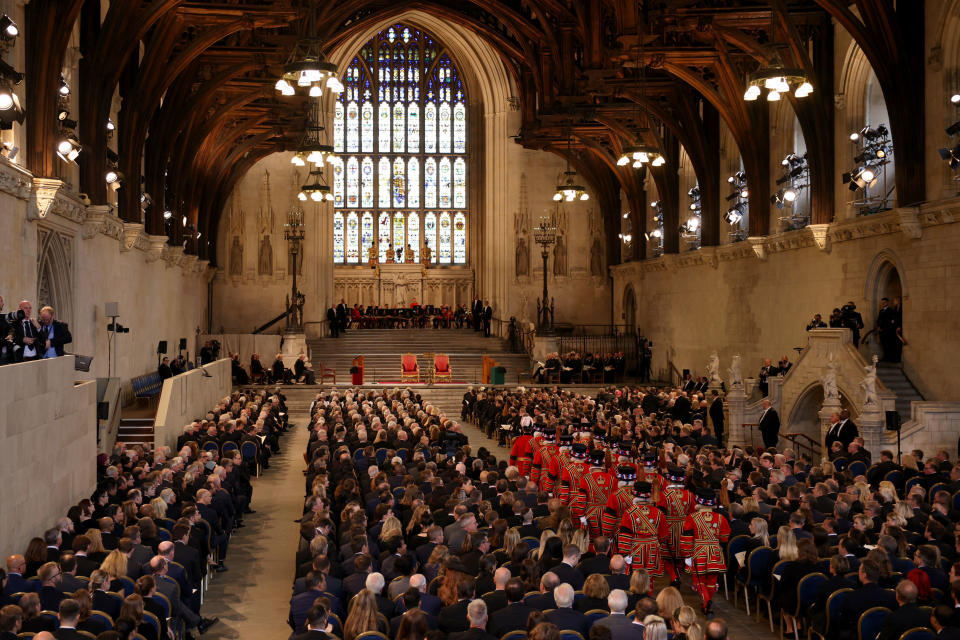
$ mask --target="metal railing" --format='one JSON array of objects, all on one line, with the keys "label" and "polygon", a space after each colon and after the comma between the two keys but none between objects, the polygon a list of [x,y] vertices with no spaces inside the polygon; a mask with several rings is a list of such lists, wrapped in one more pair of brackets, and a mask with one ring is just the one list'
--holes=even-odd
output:
[{"label": "metal railing", "polygon": [[804,450],[809,450],[811,460],[814,461],[818,460],[821,454],[820,442],[815,440],[806,434],[800,433],[781,433],[780,437],[793,443],[796,456],[803,455]]}]

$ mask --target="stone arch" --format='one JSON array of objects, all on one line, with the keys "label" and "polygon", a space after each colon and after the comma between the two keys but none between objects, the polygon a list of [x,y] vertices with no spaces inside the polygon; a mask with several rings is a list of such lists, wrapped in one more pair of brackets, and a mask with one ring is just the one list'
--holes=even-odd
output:
[{"label": "stone arch", "polygon": [[[809,385],[800,392],[788,411],[783,412],[787,417],[783,433],[801,433],[808,436],[818,443],[822,441],[822,429],[819,414],[824,401],[823,385],[818,381]],[[840,392],[841,408],[849,410],[852,417],[857,417],[859,412],[856,406],[851,402],[850,398],[843,388],[837,387]]]},{"label": "stone arch", "polygon": [[73,319],[73,253],[72,238],[54,230],[40,228],[37,274],[37,304],[35,309],[38,313],[41,307],[48,305],[53,307],[57,319],[70,323]]},{"label": "stone arch", "polygon": [[875,256],[868,270],[864,285],[864,299],[876,306],[882,296],[878,295],[888,278],[895,273],[899,280],[900,288],[900,297],[904,300],[908,299],[909,292],[905,269],[898,255],[890,249],[884,249]]},{"label": "stone arch", "polygon": [[623,311],[624,323],[626,326],[626,333],[630,335],[634,335],[636,330],[637,302],[636,296],[632,284],[628,284],[624,290],[623,303]]}]

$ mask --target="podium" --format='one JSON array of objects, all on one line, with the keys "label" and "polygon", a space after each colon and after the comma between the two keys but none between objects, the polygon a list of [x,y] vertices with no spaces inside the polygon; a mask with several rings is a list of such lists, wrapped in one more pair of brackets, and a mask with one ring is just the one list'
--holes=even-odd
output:
[{"label": "podium", "polygon": [[488,356],[482,356],[482,384],[491,384],[491,378],[492,368],[497,364],[495,360]]},{"label": "podium", "polygon": [[364,356],[358,356],[352,360],[352,368],[355,367],[358,369],[358,373],[351,373],[351,385],[362,385],[364,376]]}]

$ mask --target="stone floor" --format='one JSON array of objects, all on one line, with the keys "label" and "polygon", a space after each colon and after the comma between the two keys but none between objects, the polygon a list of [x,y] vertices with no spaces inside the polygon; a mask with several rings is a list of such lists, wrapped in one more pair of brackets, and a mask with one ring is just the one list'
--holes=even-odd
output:
[{"label": "stone floor", "polygon": [[[246,526],[233,535],[227,559],[228,573],[214,574],[202,610],[204,616],[218,616],[221,621],[203,636],[204,640],[214,640],[239,638],[254,640],[283,640],[290,635],[287,619],[298,534],[294,521],[301,513],[304,490],[302,453],[306,446],[306,407],[315,390],[307,390],[291,389],[287,394],[293,423],[297,425],[282,441],[282,453],[272,459],[270,469],[254,482],[254,501],[252,507],[258,512],[245,518]],[[774,640],[777,636],[771,633],[767,622],[757,623],[740,608],[736,609],[720,592],[715,599],[716,614],[728,622],[731,640],[751,639]],[[467,424],[463,429],[475,446],[497,447],[475,428]],[[699,611],[699,600],[686,578],[681,590],[687,603]],[[667,586],[663,580],[657,587]]]}]

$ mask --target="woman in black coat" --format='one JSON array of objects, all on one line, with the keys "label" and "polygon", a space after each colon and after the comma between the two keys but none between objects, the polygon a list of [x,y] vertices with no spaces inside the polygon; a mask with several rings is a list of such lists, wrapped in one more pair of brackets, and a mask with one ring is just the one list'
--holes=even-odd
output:
[{"label": "woman in black coat", "polygon": [[793,633],[792,629],[795,622],[791,617],[798,607],[798,599],[797,588],[802,579],[807,576],[820,571],[817,549],[812,540],[804,538],[797,542],[798,554],[797,560],[786,563],[781,574],[780,580],[776,583],[774,591],[785,619],[787,623],[788,633]]}]

